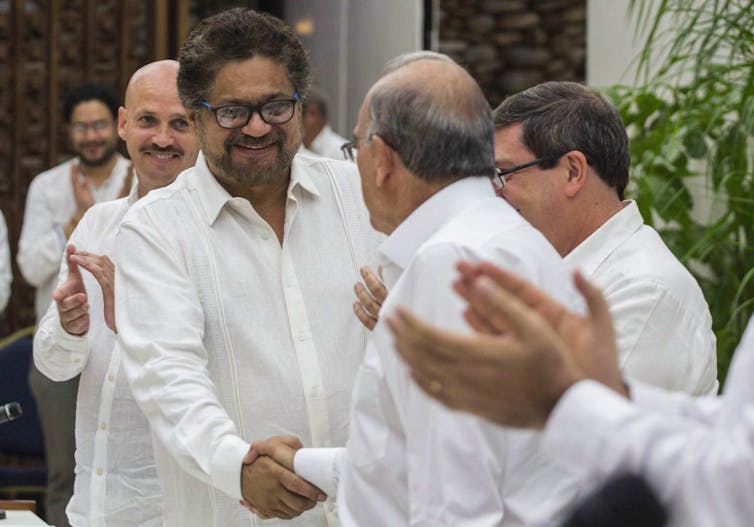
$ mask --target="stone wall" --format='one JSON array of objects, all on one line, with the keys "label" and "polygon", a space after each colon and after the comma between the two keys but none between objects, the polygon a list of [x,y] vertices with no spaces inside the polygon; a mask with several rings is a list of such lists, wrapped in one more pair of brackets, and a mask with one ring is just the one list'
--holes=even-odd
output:
[{"label": "stone wall", "polygon": [[586,37],[586,0],[439,0],[439,51],[449,55],[467,68],[480,84],[493,108],[506,96],[546,80],[566,80],[583,81],[585,77]]}]

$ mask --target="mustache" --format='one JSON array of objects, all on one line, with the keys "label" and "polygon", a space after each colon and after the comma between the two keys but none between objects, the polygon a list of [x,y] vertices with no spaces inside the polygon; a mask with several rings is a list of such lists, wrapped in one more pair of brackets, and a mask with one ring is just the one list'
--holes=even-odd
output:
[{"label": "mustache", "polygon": [[180,155],[184,153],[182,149],[175,146],[171,145],[165,147],[161,147],[153,144],[153,145],[147,147],[143,147],[138,150],[143,153],[145,152],[168,153],[174,153]]},{"label": "mustache", "polygon": [[226,147],[229,148],[233,146],[237,146],[251,148],[269,145],[276,142],[284,142],[284,134],[273,131],[261,137],[253,137],[243,134],[239,137],[229,137],[225,142]]}]

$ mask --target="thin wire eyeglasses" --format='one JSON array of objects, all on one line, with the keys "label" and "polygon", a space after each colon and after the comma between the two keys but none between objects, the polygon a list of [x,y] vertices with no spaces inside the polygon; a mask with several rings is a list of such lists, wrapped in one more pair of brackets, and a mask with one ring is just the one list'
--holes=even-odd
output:
[{"label": "thin wire eyeglasses", "polygon": [[[345,159],[353,162],[356,158],[359,142],[365,140],[365,139],[360,138],[354,134],[352,140],[341,145],[340,149],[343,154]],[[372,133],[366,140],[371,140],[372,137],[379,136],[386,145],[395,151],[395,147],[391,143],[386,140],[384,136],[379,133]]]},{"label": "thin wire eyeglasses", "polygon": [[84,134],[89,129],[95,132],[100,132],[108,128],[113,126],[113,122],[110,120],[104,119],[100,119],[89,123],[81,122],[75,122],[71,124],[71,129],[73,133],[78,134]]},{"label": "thin wire eyeglasses", "polygon": [[275,100],[256,105],[226,105],[214,107],[204,99],[200,100],[200,104],[209,110],[214,113],[217,124],[222,128],[227,129],[236,129],[241,128],[247,125],[254,113],[258,113],[264,122],[271,125],[278,124],[283,124],[291,120],[294,114],[295,106],[300,97],[297,91],[295,91],[292,99]]},{"label": "thin wire eyeglasses", "polygon": [[514,166],[514,167],[505,169],[497,168],[495,170],[495,175],[497,176],[499,183],[499,188],[501,189],[505,187],[506,182],[510,179],[513,174],[526,168],[537,165],[544,162],[550,158],[541,157],[529,162]]}]

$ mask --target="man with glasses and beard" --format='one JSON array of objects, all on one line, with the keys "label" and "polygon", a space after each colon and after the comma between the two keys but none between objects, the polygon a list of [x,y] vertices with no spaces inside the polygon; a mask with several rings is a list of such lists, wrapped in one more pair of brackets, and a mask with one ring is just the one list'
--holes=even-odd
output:
[{"label": "man with glasses and beard", "polygon": [[367,263],[378,241],[362,200],[356,166],[344,161],[295,155],[302,141],[301,102],[310,86],[310,69],[305,50],[290,28],[270,15],[240,8],[222,12],[198,23],[179,53],[178,93],[197,132],[200,152],[195,166],[182,174],[172,186],[153,191],[132,207],[121,226],[116,242],[115,316],[124,369],[135,398],[151,425],[159,479],[165,494],[165,526],[249,526],[259,521],[237,503],[244,498],[261,513],[294,520],[264,525],[311,526],[338,525],[332,501],[315,507],[326,496],[266,456],[243,464],[251,442],[278,434],[295,435],[316,446],[344,446],[351,392],[367,336],[349,310],[352,283],[357,280],[360,265]]},{"label": "man with glasses and beard", "polygon": [[[123,192],[130,163],[116,152],[118,138],[116,126],[119,102],[111,89],[102,84],[88,83],[73,88],[64,99],[63,111],[72,147],[76,157],[36,176],[29,187],[17,258],[19,269],[23,277],[36,288],[35,309],[37,320],[41,319],[50,303],[67,240],[88,208],[95,203],[116,199]],[[44,437],[48,471],[46,506],[48,522],[59,527],[69,525],[64,511],[73,491],[74,471],[74,419],[78,377],[63,383],[50,381],[31,365],[30,385],[37,402]]]}]

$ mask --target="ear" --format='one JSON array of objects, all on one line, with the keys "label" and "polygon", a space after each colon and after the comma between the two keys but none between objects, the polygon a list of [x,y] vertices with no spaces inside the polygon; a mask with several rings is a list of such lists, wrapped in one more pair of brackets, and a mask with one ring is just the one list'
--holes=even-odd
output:
[{"label": "ear", "polygon": [[372,137],[376,168],[376,184],[378,188],[383,186],[389,183],[395,174],[396,164],[399,160],[395,151],[377,134]]},{"label": "ear", "polygon": [[568,152],[562,157],[560,162],[564,164],[568,174],[568,179],[565,188],[566,196],[570,198],[576,196],[586,183],[589,169],[586,157],[583,153],[577,150],[573,150]]},{"label": "ear", "polygon": [[126,110],[122,105],[118,110],[118,133],[121,139],[126,140]]}]

